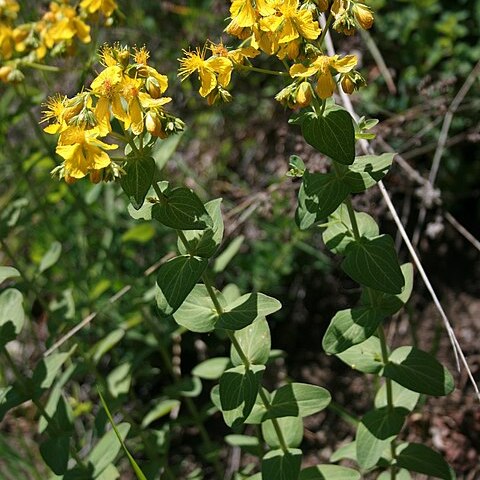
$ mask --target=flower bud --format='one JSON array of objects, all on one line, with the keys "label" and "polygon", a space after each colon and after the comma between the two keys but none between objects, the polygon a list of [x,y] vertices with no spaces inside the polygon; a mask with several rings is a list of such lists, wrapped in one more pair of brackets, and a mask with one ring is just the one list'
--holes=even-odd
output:
[{"label": "flower bud", "polygon": [[296,93],[295,102],[295,107],[305,107],[311,104],[312,98],[312,89],[310,83],[307,81],[303,81],[299,86]]},{"label": "flower bud", "polygon": [[356,20],[360,26],[364,29],[369,29],[372,27],[374,20],[373,11],[366,5],[357,3],[353,6],[352,10],[354,14]]},{"label": "flower bud", "polygon": [[66,183],[70,185],[74,184],[77,180],[77,179],[67,174],[66,173],[64,178]]},{"label": "flower bud", "polygon": [[155,77],[149,76],[146,80],[145,86],[147,91],[152,98],[156,99],[160,98],[162,92],[161,91],[160,85],[158,81]]},{"label": "flower bud", "polygon": [[6,83],[9,81],[9,77],[12,71],[13,70],[11,66],[5,65],[1,67],[0,68],[0,81],[4,83]]},{"label": "flower bud", "polygon": [[316,2],[320,11],[323,12],[325,12],[329,7],[329,1],[327,0],[316,0]]},{"label": "flower bud", "polygon": [[151,135],[162,138],[165,138],[166,134],[163,130],[161,122],[158,116],[155,112],[147,112],[145,119],[145,125],[146,129]]},{"label": "flower bud", "polygon": [[341,85],[344,92],[349,95],[353,93],[355,89],[355,84],[352,80],[347,74],[346,76],[344,76],[341,82]]},{"label": "flower bud", "polygon": [[90,171],[89,176],[91,183],[98,184],[102,179],[102,170],[98,170],[97,169]]}]

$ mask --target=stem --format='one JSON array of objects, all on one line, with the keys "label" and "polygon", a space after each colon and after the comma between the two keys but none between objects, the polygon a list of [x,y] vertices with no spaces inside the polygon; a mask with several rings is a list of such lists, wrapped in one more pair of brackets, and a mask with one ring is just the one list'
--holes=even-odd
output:
[{"label": "stem", "polygon": [[[382,356],[382,360],[385,365],[388,363],[388,349],[384,330],[382,326],[378,326],[377,333],[380,340],[381,350]],[[386,385],[387,408],[389,413],[392,413],[394,409],[393,396],[392,387],[392,383],[391,379],[387,377],[385,380]],[[390,447],[391,447],[391,451],[392,459],[396,459],[396,449],[395,440],[392,440]],[[396,470],[397,470],[395,465],[391,465],[391,480],[396,480]]]},{"label": "stem", "polygon": [[[249,369],[251,364],[237,339],[236,338],[232,330],[225,330],[229,338],[247,370]],[[223,313],[223,310],[213,287],[207,275],[204,272],[202,279],[219,316]],[[288,447],[277,419],[273,418],[271,420],[281,447],[282,451],[286,453],[288,452]],[[267,411],[271,409],[271,404],[264,391],[262,386],[260,386],[259,393],[261,399]],[[182,230],[177,230],[177,233],[186,250],[191,254],[188,242]]]},{"label": "stem", "polygon": [[355,240],[359,241],[361,237],[360,234],[358,225],[354,210],[352,204],[351,200],[351,196],[349,195],[344,202],[347,207],[349,218],[352,225],[352,228]]},{"label": "stem", "polygon": [[236,67],[242,70],[253,71],[266,74],[278,76],[290,76],[288,72],[276,71],[262,68],[256,67],[249,65],[239,65]]}]

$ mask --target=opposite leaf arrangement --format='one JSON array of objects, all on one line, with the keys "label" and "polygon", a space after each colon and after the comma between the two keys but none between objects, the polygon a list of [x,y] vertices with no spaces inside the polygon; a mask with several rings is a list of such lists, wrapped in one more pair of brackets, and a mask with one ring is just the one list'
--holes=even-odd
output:
[{"label": "opposite leaf arrangement", "polygon": [[[336,312],[323,339],[323,348],[356,370],[382,378],[372,409],[359,421],[355,441],[332,454],[331,463],[302,469],[303,418],[325,409],[331,400],[329,392],[320,386],[293,382],[269,392],[262,384],[262,376],[272,356],[269,326],[266,317],[281,309],[280,301],[256,291],[242,295],[233,284],[217,291],[212,278],[211,262],[223,240],[224,229],[219,198],[205,203],[190,189],[163,181],[151,152],[155,142],[183,129],[183,122],[163,109],[169,98],[162,96],[167,87],[166,77],[147,64],[148,53],[144,48],[132,50],[119,45],[103,47],[100,56],[105,69],[94,79],[89,88],[70,99],[57,95],[46,104],[47,133],[59,134],[57,152],[65,161],[53,172],[70,183],[88,175],[93,182],[119,180],[132,205],[135,218],[151,219],[175,231],[178,239],[178,255],[159,266],[155,296],[161,317],[172,317],[181,328],[200,333],[213,332],[231,342],[230,357],[210,358],[193,369],[193,378],[219,381],[211,392],[211,401],[236,434],[227,437],[228,442],[260,457],[257,464],[236,474],[238,479],[265,480],[355,480],[372,471],[382,480],[408,480],[412,471],[447,480],[456,477],[439,453],[423,445],[398,441],[407,416],[415,409],[421,394],[437,396],[447,395],[455,388],[451,374],[429,354],[409,345],[390,350],[382,323],[405,305],[412,291],[413,265],[400,265],[391,237],[381,233],[373,217],[353,209],[351,197],[372,187],[387,173],[395,154],[356,156],[355,139],[364,138],[373,121],[357,126],[348,112],[334,102],[333,95],[337,87],[349,94],[366,83],[355,69],[356,56],[330,57],[324,53],[324,41],[329,28],[350,36],[358,28],[370,28],[374,20],[370,8],[354,0],[256,0],[233,0],[226,32],[242,41],[235,49],[211,42],[203,48],[185,52],[179,74],[182,80],[195,74],[200,81],[200,94],[211,104],[232,99],[227,89],[233,70],[252,71],[284,77],[288,83],[275,97],[284,105],[297,109],[290,123],[299,125],[305,141],[332,161],[329,173],[312,172],[299,157],[291,157],[289,176],[301,178],[296,219],[299,229],[322,228],[325,245],[334,254],[343,255],[342,270],[362,287],[357,306]],[[61,371],[62,365],[74,352],[49,356],[31,378],[3,393],[0,416],[26,399],[33,399],[47,422],[49,439],[43,445],[43,458],[56,474],[68,478],[67,466],[69,458],[78,458],[68,447],[69,432],[63,431],[62,418],[52,418],[40,402],[40,393],[50,388]],[[1,305],[13,314],[1,317],[1,348],[22,329],[21,296],[16,290],[6,290],[0,298]],[[270,55],[279,59],[279,71],[254,66],[250,60]],[[124,144],[124,154],[112,158],[109,153],[119,146],[104,141],[107,137]],[[345,458],[358,464],[357,470],[333,464]],[[121,424],[115,432],[123,444],[129,425]],[[259,436],[246,435],[248,425],[258,425]],[[146,478],[127,452],[138,478]],[[319,28],[319,16],[325,16],[325,29]],[[218,474],[218,457],[210,458]],[[88,460],[97,469],[93,451]],[[46,371],[40,383],[34,379]]]}]

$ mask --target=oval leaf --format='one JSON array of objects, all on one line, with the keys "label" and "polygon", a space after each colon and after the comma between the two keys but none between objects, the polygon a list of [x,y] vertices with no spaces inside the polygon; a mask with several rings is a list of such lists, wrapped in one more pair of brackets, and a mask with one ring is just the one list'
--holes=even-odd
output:
[{"label": "oval leaf", "polygon": [[167,191],[164,203],[154,205],[152,209],[152,217],[168,227],[181,230],[203,230],[209,227],[213,227],[213,222],[200,199],[192,190],[184,187],[179,187],[171,190]]},{"label": "oval leaf", "polygon": [[342,263],[342,269],[354,280],[363,285],[386,293],[395,294],[401,293],[404,286],[404,278],[400,268],[393,241],[389,235],[382,235],[372,238],[367,238],[363,237],[359,240],[351,243],[346,250],[346,257]]},{"label": "oval leaf", "polygon": [[333,173],[310,173],[306,170],[305,172],[298,196],[298,208],[296,214],[296,220],[298,225],[301,230],[305,230],[314,224],[322,220],[335,211],[346,198],[349,192],[347,186]]},{"label": "oval leaf", "polygon": [[427,353],[414,347],[404,346],[396,349],[389,357],[389,361],[384,369],[383,375],[395,381],[405,387],[416,392],[436,396],[442,396],[447,395],[454,390],[454,381],[452,376],[449,371],[438,362],[434,357]]},{"label": "oval leaf", "polygon": [[316,466],[307,468],[301,471],[298,480],[360,480],[361,476],[359,472],[347,467],[332,465],[318,465]]},{"label": "oval leaf", "polygon": [[[219,317],[214,304],[205,286],[200,284],[197,284],[173,316],[176,322],[191,331],[201,333],[205,333],[214,330],[217,321]],[[222,307],[227,305],[222,295],[219,291],[215,290],[218,299]]]},{"label": "oval leaf", "polygon": [[[266,319],[262,317],[257,319],[250,325],[234,333],[235,337],[240,345],[244,354],[251,364],[266,364],[269,357],[271,346],[271,341],[270,330]],[[243,361],[232,343],[230,354],[233,365],[242,365]]]},{"label": "oval leaf", "polygon": [[43,459],[50,469],[57,475],[61,475],[66,472],[68,465],[69,455],[70,437],[67,435],[62,435],[49,438],[40,444],[40,452]]},{"label": "oval leaf", "polygon": [[192,290],[204,271],[208,263],[208,259],[187,255],[183,255],[172,259],[162,265],[159,270],[157,277],[156,301],[161,314],[164,316],[172,315],[181,305]]},{"label": "oval leaf", "polygon": [[[283,438],[287,446],[292,448],[297,447],[301,444],[303,437],[303,432],[304,430],[302,418],[299,416],[296,417],[291,416],[275,419],[282,433]],[[280,441],[272,420],[262,421],[262,433],[265,441],[271,448],[277,448],[281,446],[281,442]]]},{"label": "oval leaf", "polygon": [[345,351],[335,355],[339,358],[353,369],[366,373],[379,373],[384,366],[382,359],[381,348],[379,338],[373,336],[360,344],[351,347]]},{"label": "oval leaf", "polygon": [[318,116],[314,114],[305,115],[301,124],[302,134],[307,142],[316,149],[341,164],[350,165],[354,161],[355,155],[355,133],[352,118],[347,111],[335,105],[334,107],[326,110],[323,116]]},{"label": "oval leaf", "polygon": [[155,163],[153,159],[148,157],[142,158],[137,158],[129,156],[127,163],[124,167],[126,174],[121,177],[120,182],[122,188],[128,196],[131,203],[136,210],[139,210],[142,206],[146,196],[152,183],[155,171]]},{"label": "oval leaf", "polygon": [[43,256],[40,263],[39,268],[39,272],[42,273],[51,267],[57,262],[60,257],[62,249],[61,243],[55,240],[51,245],[47,252]]},{"label": "oval leaf", "polygon": [[221,377],[221,376],[226,369],[230,362],[230,359],[226,357],[216,357],[204,361],[199,364],[192,370],[192,374],[200,378],[210,380],[215,380]]},{"label": "oval leaf", "polygon": [[411,443],[405,443],[397,446],[397,465],[408,470],[424,474],[445,480],[455,480],[455,474],[441,455],[423,444]]},{"label": "oval leaf", "polygon": [[402,408],[395,408],[391,410],[387,407],[383,407],[372,411],[366,414],[363,418],[357,429],[356,442],[356,454],[359,465],[366,469],[374,467],[377,463],[385,449],[398,434],[402,428],[405,417],[408,411]]},{"label": "oval leaf", "polygon": [[327,390],[321,387],[313,385],[301,383],[291,383],[281,387],[274,393],[270,408],[264,418],[267,419],[291,416],[296,416],[305,417],[316,413],[327,407],[331,400],[331,396]]},{"label": "oval leaf", "polygon": [[337,313],[332,320],[324,336],[322,343],[324,350],[328,353],[340,353],[346,350],[352,346],[363,342],[374,334],[384,317],[382,313],[377,310],[370,307],[361,307],[359,308],[342,310]]},{"label": "oval leaf", "polygon": [[218,328],[233,330],[240,330],[251,324],[259,318],[264,317],[281,309],[281,303],[276,299],[260,293],[252,293],[244,295],[225,307],[216,326]]},{"label": "oval leaf", "polygon": [[5,280],[9,278],[13,278],[20,277],[20,274],[18,270],[12,267],[8,266],[0,266],[0,284]]},{"label": "oval leaf", "polygon": [[0,347],[15,339],[22,329],[25,321],[25,315],[23,305],[23,296],[20,291],[13,289],[7,289],[0,294]]},{"label": "oval leaf", "polygon": [[261,469],[262,471],[262,479],[289,480],[297,480],[300,471],[302,455],[302,450],[289,448],[286,453],[279,449],[270,451],[263,457]]}]

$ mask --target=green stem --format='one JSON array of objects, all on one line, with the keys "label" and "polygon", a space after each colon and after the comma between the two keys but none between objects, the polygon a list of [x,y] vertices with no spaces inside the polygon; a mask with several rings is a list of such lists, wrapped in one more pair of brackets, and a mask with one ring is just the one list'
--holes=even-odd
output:
[{"label": "green stem", "polygon": [[[235,336],[233,330],[225,330],[247,371],[251,365],[249,360]],[[213,287],[207,275],[203,273],[202,279],[219,316],[223,313],[223,310]],[[286,442],[282,431],[277,419],[273,417],[272,422],[274,428],[281,448],[285,453],[288,452],[288,446]],[[259,394],[261,399],[267,411],[271,409],[271,403],[260,385]],[[180,239],[188,253],[192,254],[189,248],[188,242],[182,230],[177,230]]]},{"label": "green stem", "polygon": [[349,218],[352,225],[353,232],[355,240],[359,241],[361,237],[360,234],[359,229],[352,203],[351,198],[351,196],[348,196],[344,203],[347,207]]},{"label": "green stem", "polygon": [[[385,333],[383,327],[379,326],[377,330],[377,333],[380,341],[382,358],[384,365],[385,365],[389,362],[388,350]],[[394,407],[393,399],[392,382],[390,378],[386,377],[385,380],[386,384],[386,388],[387,408],[389,413],[393,413]],[[395,440],[392,440],[390,447],[391,447],[391,451],[392,459],[395,460],[396,458],[396,447]],[[391,480],[395,480],[396,478],[397,469],[395,465],[391,465]]]},{"label": "green stem", "polygon": [[240,65],[236,66],[241,70],[252,71],[256,72],[261,73],[278,76],[290,76],[288,72],[278,71],[271,70],[252,66],[250,65]]},{"label": "green stem", "polygon": [[[195,404],[191,398],[185,397],[183,401],[190,413],[198,429],[203,442],[209,451],[213,451],[214,445],[204,425],[200,414]],[[172,365],[168,352],[163,343],[163,336],[157,329],[153,322],[148,321],[149,325],[151,328],[152,332],[158,343],[160,352],[164,365],[175,384],[178,384],[179,378]],[[224,477],[221,466],[217,457],[215,456],[212,462],[216,473],[219,479]]]}]

